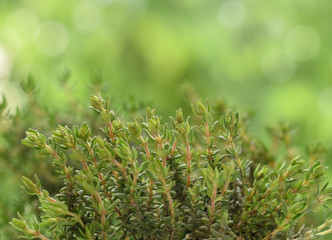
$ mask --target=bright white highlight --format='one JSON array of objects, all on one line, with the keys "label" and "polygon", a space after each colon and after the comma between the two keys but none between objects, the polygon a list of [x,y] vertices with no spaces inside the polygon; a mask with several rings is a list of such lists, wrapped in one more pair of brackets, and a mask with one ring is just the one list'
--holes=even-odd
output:
[{"label": "bright white highlight", "polygon": [[3,77],[9,74],[11,69],[11,65],[10,60],[3,46],[0,43],[0,77]]}]

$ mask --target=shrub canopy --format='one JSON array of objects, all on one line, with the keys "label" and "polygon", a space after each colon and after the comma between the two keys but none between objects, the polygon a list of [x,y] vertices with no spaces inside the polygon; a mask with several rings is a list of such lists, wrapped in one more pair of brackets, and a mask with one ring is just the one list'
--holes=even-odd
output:
[{"label": "shrub canopy", "polygon": [[[310,148],[311,157],[309,161],[302,160],[299,156],[294,156],[294,148],[290,145],[288,128],[284,126],[272,132],[274,140],[272,146],[268,146],[257,140],[248,133],[247,126],[248,113],[241,118],[238,113],[231,112],[224,103],[217,101],[210,105],[208,101],[204,104],[199,101],[192,105],[194,117],[184,117],[181,109],[177,110],[175,116],[170,118],[170,125],[158,115],[154,109],[147,108],[146,115],[128,122],[111,110],[110,98],[104,99],[99,95],[91,97],[91,107],[101,118],[101,134],[92,131],[86,123],[71,128],[60,125],[48,139],[36,130],[28,129],[23,143],[54,159],[53,164],[59,177],[63,183],[63,187],[59,193],[52,197],[42,186],[36,175],[34,181],[23,176],[23,182],[27,193],[39,197],[41,213],[30,226],[20,214],[18,219],[13,219],[11,225],[22,232],[26,238],[55,239],[224,239],[313,239],[331,232],[328,228],[332,221],[327,218],[321,226],[311,216],[311,212],[322,212],[322,207],[331,199],[332,187],[324,182],[327,169],[320,162],[317,156],[317,147]],[[283,142],[285,155],[281,153]]]}]

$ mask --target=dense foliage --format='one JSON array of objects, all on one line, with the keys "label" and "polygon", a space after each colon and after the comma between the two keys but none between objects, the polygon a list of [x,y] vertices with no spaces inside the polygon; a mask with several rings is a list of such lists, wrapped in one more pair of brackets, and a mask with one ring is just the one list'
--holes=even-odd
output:
[{"label": "dense foliage", "polygon": [[0,108],[0,181],[1,185],[0,192],[0,226],[0,235],[2,239],[12,239],[17,237],[12,230],[7,224],[15,215],[17,211],[24,211],[28,213],[33,211],[28,197],[20,193],[20,180],[22,175],[31,176],[37,172],[44,184],[52,193],[58,184],[55,174],[48,165],[44,158],[22,145],[18,140],[23,138],[26,129],[32,126],[36,127],[48,133],[49,129],[60,119],[43,107],[37,99],[36,95],[36,91],[32,77],[27,80],[21,83],[22,91],[27,103],[23,108],[12,111],[8,106],[6,98],[4,96]]},{"label": "dense foliage", "polygon": [[[312,218],[312,212],[322,212],[322,208],[332,197],[332,187],[324,182],[327,169],[320,162],[317,154],[320,150],[319,146],[310,148],[310,160],[306,161],[294,155],[287,127],[283,126],[276,133],[272,131],[274,142],[271,146],[265,145],[250,135],[247,130],[247,114],[239,119],[239,114],[231,111],[221,102],[203,104],[199,102],[191,106],[195,115],[192,119],[184,117],[181,109],[177,110],[169,126],[154,110],[147,108],[146,117],[136,118],[131,122],[126,121],[112,110],[109,98],[105,100],[100,95],[91,97],[91,108],[100,115],[103,124],[101,128],[103,135],[99,136],[85,122],[80,126],[59,126],[48,139],[36,130],[29,129],[23,142],[27,146],[37,149],[43,154],[54,158],[53,164],[59,177],[63,182],[63,187],[57,195],[50,195],[36,175],[34,181],[23,176],[23,182],[27,193],[38,196],[41,211],[40,218],[35,218],[30,226],[22,216],[12,220],[11,225],[22,232],[23,236],[29,239],[182,239],[312,239],[332,232],[329,228],[332,222],[329,218],[324,219],[323,225]],[[282,141],[286,150],[281,163],[277,158],[282,150]]]},{"label": "dense foliage", "polygon": [[[75,98],[71,97],[71,90],[68,82],[70,75],[67,73],[61,75],[60,80],[67,97],[68,111],[64,108],[57,111],[48,108],[40,99],[40,93],[36,87],[35,82],[32,76],[25,79],[20,82],[20,97],[25,101],[18,109],[12,109],[10,105],[10,101],[4,96],[0,107],[0,212],[0,235],[2,240],[6,240],[17,239],[18,235],[7,223],[15,216],[17,211],[23,212],[30,215],[38,210],[35,198],[25,195],[22,191],[20,184],[22,176],[32,177],[36,172],[44,185],[52,195],[57,192],[61,186],[61,182],[59,182],[53,168],[49,166],[51,160],[31,149],[26,147],[20,143],[19,139],[24,138],[26,129],[30,127],[37,128],[47,134],[51,134],[53,129],[59,124],[72,124],[83,117],[92,129],[99,129],[95,124],[96,117],[91,115],[89,111],[81,107]],[[104,83],[100,79],[94,78],[92,92]],[[75,112],[75,115],[68,112]]]}]

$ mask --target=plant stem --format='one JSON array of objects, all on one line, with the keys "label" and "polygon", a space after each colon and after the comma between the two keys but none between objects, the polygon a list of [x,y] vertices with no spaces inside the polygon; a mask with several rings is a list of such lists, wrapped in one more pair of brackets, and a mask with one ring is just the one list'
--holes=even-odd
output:
[{"label": "plant stem", "polygon": [[50,239],[38,232],[37,233],[37,237],[43,240],[50,240]]},{"label": "plant stem", "polygon": [[213,191],[211,201],[211,212],[209,217],[208,230],[208,236],[210,235],[211,227],[213,221],[213,217],[215,210],[215,201],[217,194],[217,187],[215,182],[213,182]]},{"label": "plant stem", "polygon": [[212,155],[210,145],[210,136],[211,136],[208,125],[208,122],[206,122],[205,125],[205,134],[207,147],[207,151],[209,160],[212,160]]},{"label": "plant stem", "polygon": [[79,221],[80,226],[81,224],[81,226],[83,230],[85,226],[83,222],[80,217],[73,213],[68,211],[68,212],[65,213],[70,216],[72,216],[78,223]]},{"label": "plant stem", "polygon": [[174,239],[175,222],[175,214],[173,206],[173,202],[171,196],[170,191],[166,183],[166,180],[165,179],[161,179],[161,181],[163,185],[165,192],[165,193],[167,197],[170,209],[171,215],[171,220],[172,230],[171,239]]},{"label": "plant stem", "polygon": [[190,152],[190,147],[188,141],[186,144],[186,149],[187,153],[186,154],[187,162],[188,170],[187,181],[186,186],[189,187],[191,182],[191,162],[192,158]]}]

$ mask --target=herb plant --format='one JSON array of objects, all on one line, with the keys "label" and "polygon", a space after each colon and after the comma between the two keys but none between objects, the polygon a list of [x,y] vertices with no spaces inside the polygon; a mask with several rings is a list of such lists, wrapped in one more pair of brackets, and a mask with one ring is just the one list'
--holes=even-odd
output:
[{"label": "herb plant", "polygon": [[22,139],[25,135],[26,128],[33,126],[37,127],[48,133],[52,127],[56,126],[56,122],[60,120],[45,108],[41,106],[40,102],[37,100],[35,84],[31,77],[27,81],[21,82],[22,91],[27,103],[21,108],[14,111],[7,106],[7,100],[4,96],[0,107],[0,181],[1,185],[0,190],[0,233],[1,239],[14,239],[18,237],[11,227],[7,224],[15,215],[18,210],[29,213],[35,211],[31,204],[36,200],[23,194],[18,194],[21,190],[19,187],[22,174],[32,178],[34,173],[38,173],[39,177],[43,180],[44,185],[48,188],[50,192],[54,192],[58,184],[56,176],[48,165],[44,158],[40,157],[37,153],[19,143],[18,139]]},{"label": "herb plant", "polygon": [[[72,124],[83,117],[92,129],[100,128],[94,124],[98,118],[90,114],[90,112],[86,107],[82,108],[77,100],[72,95],[73,90],[70,86],[69,77],[69,73],[61,75],[59,79],[63,92],[66,97],[68,107],[61,107],[56,111],[48,106],[45,106],[40,99],[39,93],[32,75],[20,82],[22,103],[18,109],[11,109],[5,96],[2,97],[0,107],[0,240],[10,240],[18,238],[18,232],[7,224],[11,219],[16,216],[17,211],[30,215],[38,211],[38,199],[30,196],[23,193],[20,184],[22,175],[31,178],[36,172],[46,188],[52,194],[57,193],[61,187],[61,182],[57,180],[56,174],[50,164],[50,159],[23,145],[18,140],[24,138],[27,128],[32,127],[38,129],[46,134],[51,134],[58,123],[65,124]],[[105,85],[100,78],[94,77],[92,91],[99,89],[101,85]],[[75,112],[75,115],[68,113]]]},{"label": "herb plant", "polygon": [[[251,136],[246,128],[247,116],[241,118],[222,104],[203,104],[199,101],[192,105],[194,116],[185,118],[181,109],[177,110],[175,116],[170,118],[171,125],[157,115],[155,110],[147,108],[145,117],[136,118],[129,122],[120,117],[111,109],[110,98],[104,99],[100,95],[91,97],[91,107],[101,118],[101,136],[92,131],[86,123],[71,128],[60,125],[49,138],[32,128],[27,131],[23,144],[39,150],[42,154],[53,157],[53,164],[59,177],[63,183],[63,187],[58,194],[52,196],[43,188],[37,174],[33,180],[23,177],[23,182],[27,193],[39,197],[41,215],[30,224],[20,215],[9,223],[21,232],[26,239],[88,239],[92,240],[123,239],[245,239],[314,239],[332,232],[330,228],[332,220],[326,216],[322,223],[311,216],[316,212],[323,216],[323,207],[331,200],[332,187],[325,182],[326,167],[321,164],[318,156],[319,147],[310,147],[310,161],[302,160],[299,156],[295,156],[287,126],[283,125],[278,133],[272,133],[272,140],[280,147],[269,147]],[[282,154],[281,141],[286,139],[284,146],[287,154]]]}]

